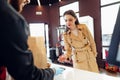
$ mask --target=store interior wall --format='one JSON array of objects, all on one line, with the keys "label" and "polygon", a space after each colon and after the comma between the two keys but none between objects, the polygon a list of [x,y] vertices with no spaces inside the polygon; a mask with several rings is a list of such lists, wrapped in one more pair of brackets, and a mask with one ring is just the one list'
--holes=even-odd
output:
[{"label": "store interior wall", "polygon": [[[91,0],[93,1],[89,0],[63,0],[62,2],[56,3],[50,6],[41,6],[33,5],[29,5],[25,7],[22,13],[24,17],[25,17],[29,24],[30,23],[47,23],[49,26],[49,35],[50,45],[53,47],[55,47],[55,45],[58,39],[57,32],[56,28],[59,26],[59,7],[73,2],[78,1],[79,1],[79,10],[80,8],[79,12],[80,16],[84,16],[88,15],[92,17],[93,17],[94,21],[94,32],[95,40],[97,48],[98,54],[97,60],[99,65],[99,67],[104,67],[104,61],[102,59],[102,52],[101,37],[101,24],[100,9],[100,0]],[[35,15],[36,11],[40,11],[43,13],[40,15],[36,15],[36,13]]]}]

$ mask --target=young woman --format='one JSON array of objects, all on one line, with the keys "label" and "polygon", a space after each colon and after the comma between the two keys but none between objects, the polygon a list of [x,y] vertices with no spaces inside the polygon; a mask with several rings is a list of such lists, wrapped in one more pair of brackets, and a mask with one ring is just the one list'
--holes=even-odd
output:
[{"label": "young woman", "polygon": [[94,72],[99,72],[97,63],[96,62],[96,58],[97,54],[96,47],[94,40],[90,32],[85,24],[80,24],[74,11],[73,10],[69,10],[65,12],[64,15],[63,14],[66,24],[67,27],[66,30],[63,35],[64,39],[64,44],[66,52],[66,53],[58,58],[59,63],[60,62],[64,62],[67,61],[68,58],[72,56],[73,63],[73,67],[76,68],[84,70],[86,70]]}]

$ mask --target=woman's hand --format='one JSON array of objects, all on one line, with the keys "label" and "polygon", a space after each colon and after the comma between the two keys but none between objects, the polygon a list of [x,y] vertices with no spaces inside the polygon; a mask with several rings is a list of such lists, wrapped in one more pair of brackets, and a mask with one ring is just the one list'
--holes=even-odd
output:
[{"label": "woman's hand", "polygon": [[60,57],[59,55],[58,61],[62,63],[66,62],[67,60],[67,59],[66,55],[61,55]]}]

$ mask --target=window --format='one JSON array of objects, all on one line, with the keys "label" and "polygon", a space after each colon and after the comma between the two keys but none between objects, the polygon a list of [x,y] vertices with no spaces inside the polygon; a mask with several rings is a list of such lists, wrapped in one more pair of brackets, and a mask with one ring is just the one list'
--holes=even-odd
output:
[{"label": "window", "polygon": [[45,34],[44,30],[45,26],[44,28],[44,23],[31,23],[29,24],[30,32],[30,36],[36,37],[43,36],[43,38]]},{"label": "window", "polygon": [[118,3],[120,2],[120,0],[101,0],[101,6],[109,4]]},{"label": "window", "polygon": [[30,23],[29,26],[30,32],[30,36],[35,37],[40,37],[40,36],[44,37],[45,41],[46,50],[47,54],[47,57],[51,56],[48,54],[50,54],[49,51],[49,34],[48,30],[49,32],[48,24],[42,23]]},{"label": "window", "polygon": [[102,31],[102,56],[103,54],[102,58],[105,59],[106,59],[105,54],[106,51],[108,51],[111,39],[111,38],[113,31],[117,16],[119,7],[120,5],[120,0],[101,0],[101,23],[102,29],[101,27]]}]

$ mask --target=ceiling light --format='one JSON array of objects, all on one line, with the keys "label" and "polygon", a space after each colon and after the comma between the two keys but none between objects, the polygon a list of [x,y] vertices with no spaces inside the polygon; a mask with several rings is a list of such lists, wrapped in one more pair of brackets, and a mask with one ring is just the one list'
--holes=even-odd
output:
[{"label": "ceiling light", "polygon": [[42,12],[40,11],[36,11],[36,15],[42,15]]},{"label": "ceiling light", "polygon": [[38,5],[41,6],[40,1],[41,0],[37,0]]}]

